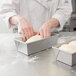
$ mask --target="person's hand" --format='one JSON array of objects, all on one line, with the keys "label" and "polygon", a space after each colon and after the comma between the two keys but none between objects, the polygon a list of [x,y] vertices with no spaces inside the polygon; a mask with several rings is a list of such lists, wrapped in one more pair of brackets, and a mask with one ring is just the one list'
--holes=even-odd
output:
[{"label": "person's hand", "polygon": [[51,29],[55,27],[59,27],[59,25],[60,25],[58,20],[54,18],[52,18],[52,19],[44,23],[40,29],[39,30],[38,34],[40,34],[43,38],[47,38],[51,36]]},{"label": "person's hand", "polygon": [[43,24],[39,30],[38,34],[42,36],[43,38],[47,38],[50,37],[51,33],[50,31],[51,29],[47,22]]},{"label": "person's hand", "polygon": [[20,16],[16,15],[11,17],[10,18],[9,20],[10,24],[14,25],[18,25],[17,24],[21,27],[20,28],[22,35],[22,39],[25,40],[26,40],[32,36],[38,33],[36,32],[35,32],[31,24],[24,18]]},{"label": "person's hand", "polygon": [[27,23],[29,22],[27,21],[22,17],[19,17],[18,21],[20,28],[22,34],[23,40],[29,39],[30,37],[34,35],[34,33],[35,33],[33,28],[31,24]]}]

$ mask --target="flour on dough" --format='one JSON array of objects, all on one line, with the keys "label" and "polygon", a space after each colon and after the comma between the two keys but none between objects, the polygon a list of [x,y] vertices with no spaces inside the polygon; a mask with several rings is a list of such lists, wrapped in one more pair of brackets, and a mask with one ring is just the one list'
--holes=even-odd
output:
[{"label": "flour on dough", "polygon": [[72,41],[68,44],[75,47],[76,49],[76,41]]},{"label": "flour on dough", "polygon": [[59,49],[65,51],[67,51],[68,48],[68,44],[64,44],[60,46]]},{"label": "flour on dough", "polygon": [[38,40],[41,40],[43,38],[39,35],[34,35],[36,36],[33,36],[26,41],[26,43],[30,43]]},{"label": "flour on dough", "polygon": [[68,44],[63,44],[63,45],[59,47],[59,49],[70,53],[76,52],[76,48],[75,47]]}]

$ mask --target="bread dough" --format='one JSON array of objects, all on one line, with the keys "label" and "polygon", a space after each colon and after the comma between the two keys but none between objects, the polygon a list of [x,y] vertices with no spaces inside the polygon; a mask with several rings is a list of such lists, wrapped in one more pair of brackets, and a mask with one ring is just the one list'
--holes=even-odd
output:
[{"label": "bread dough", "polygon": [[64,44],[60,46],[59,49],[64,51],[68,51],[66,50],[69,49],[68,44]]},{"label": "bread dough", "polygon": [[76,48],[75,47],[68,44],[63,44],[63,45],[59,47],[59,49],[70,53],[76,52]]},{"label": "bread dough", "polygon": [[68,44],[71,46],[74,46],[76,49],[76,41],[72,41]]},{"label": "bread dough", "polygon": [[39,35],[34,35],[36,36],[33,36],[26,41],[26,43],[30,43],[38,40],[41,40],[43,38]]}]

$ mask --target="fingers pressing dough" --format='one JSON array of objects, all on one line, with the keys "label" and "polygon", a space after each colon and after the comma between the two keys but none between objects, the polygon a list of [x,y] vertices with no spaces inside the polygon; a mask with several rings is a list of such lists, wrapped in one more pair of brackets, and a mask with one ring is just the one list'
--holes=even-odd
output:
[{"label": "fingers pressing dough", "polygon": [[33,36],[26,41],[26,43],[30,43],[38,40],[41,40],[43,38],[39,35],[34,35],[36,36]]}]

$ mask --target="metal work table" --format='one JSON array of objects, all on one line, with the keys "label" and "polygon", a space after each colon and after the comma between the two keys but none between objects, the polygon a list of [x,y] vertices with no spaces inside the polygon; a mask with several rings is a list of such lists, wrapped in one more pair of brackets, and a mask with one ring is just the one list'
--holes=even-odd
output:
[{"label": "metal work table", "polygon": [[[51,49],[51,48],[41,52],[28,56],[25,55],[19,52],[16,51],[18,50],[12,50],[7,46],[7,48],[4,46],[3,46],[1,42],[4,36],[8,36],[5,38],[7,39],[13,36],[11,35],[4,34],[0,35],[0,41],[1,39],[0,44],[0,76],[76,76],[76,66],[71,67],[58,61],[56,61],[56,60],[53,49]],[[63,33],[65,32],[61,33],[61,35],[65,36],[69,35],[72,36],[73,34],[73,37],[76,33],[76,32],[74,33]],[[7,45],[8,45],[9,40],[8,42],[7,40],[6,46]],[[2,47],[5,51],[2,50],[1,52]],[[4,40],[3,41],[4,43]],[[12,45],[11,46],[12,48]]]},{"label": "metal work table", "polygon": [[48,50],[37,53],[30,56],[29,57],[21,53],[17,52],[14,54],[15,53],[11,54],[10,53],[7,57],[7,55],[3,56],[0,56],[0,76],[76,76],[76,66],[72,67],[69,66],[57,61],[56,63],[56,59],[54,55],[54,51],[52,49],[48,49]]}]

